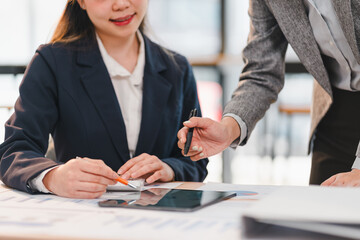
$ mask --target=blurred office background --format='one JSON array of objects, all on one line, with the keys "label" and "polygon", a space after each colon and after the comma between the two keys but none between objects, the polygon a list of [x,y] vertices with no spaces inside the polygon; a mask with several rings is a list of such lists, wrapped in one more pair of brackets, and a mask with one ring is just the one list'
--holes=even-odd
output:
[{"label": "blurred office background", "polygon": [[[220,121],[223,104],[230,100],[232,91],[236,88],[237,83],[243,64],[241,56],[241,52],[246,43],[249,28],[248,7],[248,0],[149,0],[148,18],[151,28],[152,38],[165,46],[186,56],[192,64],[198,84],[198,88],[203,115]],[[242,184],[264,184],[307,185],[310,171],[310,158],[307,154],[307,144],[310,123],[309,108],[311,98],[312,78],[302,66],[290,47],[287,54],[285,86],[279,97],[278,101],[271,107],[264,118],[259,122],[246,146],[228,150],[210,159],[209,174],[205,181],[214,182],[224,182]],[[21,81],[24,70],[38,46],[49,41],[58,20],[65,6],[66,0],[14,0],[10,1],[0,1],[0,123],[0,142],[3,141],[4,131],[3,124],[13,112],[12,107],[18,95],[18,87]]]}]

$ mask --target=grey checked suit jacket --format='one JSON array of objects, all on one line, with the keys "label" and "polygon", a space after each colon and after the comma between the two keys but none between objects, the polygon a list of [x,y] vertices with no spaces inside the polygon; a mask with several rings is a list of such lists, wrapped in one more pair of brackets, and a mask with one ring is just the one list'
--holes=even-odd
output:
[{"label": "grey checked suit jacket", "polygon": [[[248,44],[243,51],[243,56],[245,64],[238,86],[233,95],[232,99],[225,107],[224,114],[231,113],[238,115],[246,124],[248,129],[247,137],[249,137],[257,121],[264,116],[265,112],[276,99],[284,84],[284,57],[288,44],[290,44],[307,70],[315,77],[311,113],[311,122],[310,137],[312,137],[317,126],[328,110],[332,102],[332,91],[329,78],[307,16],[303,0],[250,0],[249,11],[251,22]],[[360,0],[332,0],[343,30],[358,63],[360,63]],[[360,156],[360,145],[356,154]]]}]

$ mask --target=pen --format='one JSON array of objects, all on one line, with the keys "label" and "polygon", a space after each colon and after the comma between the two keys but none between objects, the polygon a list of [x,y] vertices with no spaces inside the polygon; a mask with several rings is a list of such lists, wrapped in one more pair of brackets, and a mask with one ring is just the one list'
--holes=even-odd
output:
[{"label": "pen", "polygon": [[127,181],[127,180],[120,177],[119,177],[116,179],[115,180],[123,184],[133,188],[136,189],[137,189],[137,187]]},{"label": "pen", "polygon": [[[137,187],[130,183],[126,180],[120,177],[120,176],[116,179],[115,180],[117,181],[132,188],[137,189]],[[83,159],[80,157],[76,156],[76,159]]]},{"label": "pen", "polygon": [[[186,142],[184,148],[184,153],[186,156],[188,152],[190,147],[193,134],[193,132],[194,128],[190,128],[187,134],[186,138]],[[193,117],[197,116],[197,110],[196,108],[192,110],[191,111],[189,117],[189,119]]]}]

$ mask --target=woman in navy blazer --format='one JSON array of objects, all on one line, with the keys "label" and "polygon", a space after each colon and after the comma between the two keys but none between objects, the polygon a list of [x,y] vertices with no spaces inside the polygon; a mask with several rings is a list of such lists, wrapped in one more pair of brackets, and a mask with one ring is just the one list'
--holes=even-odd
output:
[{"label": "woman in navy blazer", "polygon": [[[42,191],[33,187],[35,181],[46,169],[51,169],[40,179],[46,189],[60,196],[76,198],[94,198],[100,196],[106,189],[107,185],[115,184],[116,172],[123,173],[125,177],[145,177],[148,182],[161,181],[203,181],[207,174],[207,159],[196,162],[182,156],[181,151],[177,146],[177,133],[193,108],[199,108],[196,86],[191,67],[185,58],[175,53],[171,53],[151,41],[143,34],[145,49],[145,62],[143,82],[142,111],[140,130],[134,158],[130,158],[123,115],[110,77],[105,65],[96,40],[96,33],[102,39],[108,37],[122,41],[132,37],[131,46],[135,46],[135,54],[138,54],[139,42],[135,35],[138,29],[142,30],[143,20],[148,2],[143,0],[111,1],[69,0],[53,38],[52,43],[40,46],[27,69],[20,87],[20,95],[15,105],[15,112],[5,124],[5,141],[0,147],[0,178],[7,186],[31,193]],[[56,161],[44,157],[48,147],[49,134],[53,136],[56,153]]]}]

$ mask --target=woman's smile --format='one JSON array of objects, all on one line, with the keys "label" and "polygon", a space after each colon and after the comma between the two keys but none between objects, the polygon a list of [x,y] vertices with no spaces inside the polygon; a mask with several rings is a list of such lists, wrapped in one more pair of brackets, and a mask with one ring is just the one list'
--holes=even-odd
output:
[{"label": "woman's smile", "polygon": [[108,20],[118,26],[122,26],[127,25],[131,22],[136,14],[135,12],[134,14],[125,16],[126,17],[122,17],[114,19],[113,19]]}]

